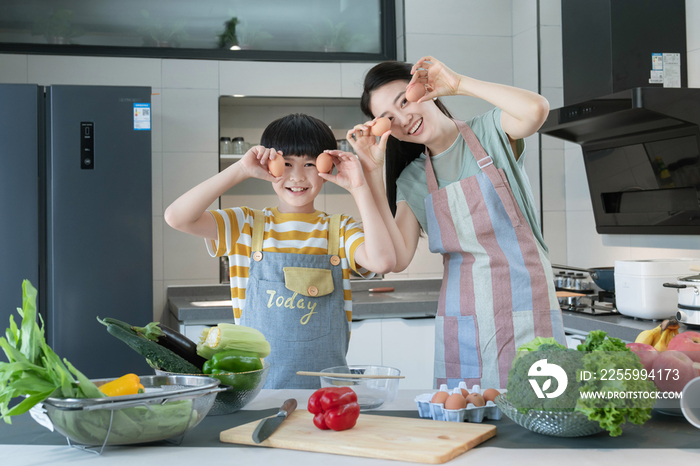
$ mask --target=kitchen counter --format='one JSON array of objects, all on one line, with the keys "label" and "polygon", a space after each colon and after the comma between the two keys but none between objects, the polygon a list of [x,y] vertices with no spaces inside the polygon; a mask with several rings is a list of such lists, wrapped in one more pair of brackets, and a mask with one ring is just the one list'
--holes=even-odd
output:
[{"label": "kitchen counter", "polygon": [[[0,456],[11,459],[13,465],[63,465],[84,463],[105,465],[142,464],[162,464],[179,465],[231,463],[242,464],[266,464],[291,466],[328,465],[389,466],[399,464],[417,464],[393,461],[220,443],[218,437],[220,431],[274,414],[285,399],[293,397],[299,401],[298,409],[304,409],[312,390],[263,390],[257,398],[242,411],[224,416],[208,416],[191,432],[186,435],[181,445],[177,446],[164,442],[144,446],[122,447],[107,447],[101,457],[66,446],[64,438],[38,425],[26,414],[15,418],[13,426],[0,423]],[[648,464],[654,460],[695,463],[700,459],[700,430],[694,428],[682,418],[654,413],[652,419],[643,426],[623,425],[623,436],[613,438],[604,433],[582,438],[558,438],[533,434],[504,417],[498,421],[484,421],[496,426],[498,431],[495,437],[455,458],[448,463],[455,466],[476,464],[482,461],[486,464],[540,465],[545,464],[590,465],[615,464]],[[371,413],[416,418],[417,413],[413,397],[428,390],[400,390],[397,400]]]},{"label": "kitchen counter", "polygon": [[[405,280],[350,280],[353,297],[353,320],[400,317],[405,318],[434,317],[437,310],[437,303],[441,283],[440,279],[409,279]],[[230,296],[230,288],[228,284],[221,285],[187,286],[169,287],[167,293],[169,310],[175,320],[188,323],[219,322],[233,321],[231,313]],[[375,293],[368,290],[379,287],[393,287],[396,291],[387,293]]]},{"label": "kitchen counter", "polygon": [[[388,318],[430,318],[436,315],[441,279],[410,279],[406,280],[351,280],[353,295],[353,321]],[[226,284],[220,285],[168,287],[168,307],[173,319],[181,323],[194,324],[210,324],[220,322],[233,322],[230,304],[230,287]],[[638,319],[618,314],[590,314],[568,311],[563,311],[563,319],[565,330],[570,334],[584,336],[592,330],[605,330],[610,336],[633,342],[641,331],[656,327],[660,322]],[[385,293],[369,292],[370,288],[393,287],[396,291]]]}]

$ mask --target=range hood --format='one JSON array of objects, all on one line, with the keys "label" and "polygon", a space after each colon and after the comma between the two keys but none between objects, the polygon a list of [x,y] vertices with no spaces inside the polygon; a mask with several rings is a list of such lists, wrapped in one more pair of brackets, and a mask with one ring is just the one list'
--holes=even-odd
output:
[{"label": "range hood", "polygon": [[[581,144],[597,231],[603,234],[700,234],[700,89],[687,89],[685,14],[685,1],[678,0],[562,0],[562,31],[564,107],[551,110],[539,133]],[[659,58],[663,85],[655,83],[659,77]]]},{"label": "range hood", "polygon": [[539,132],[543,134],[580,144],[626,137],[675,128],[696,127],[700,124],[700,89],[690,88],[662,88],[640,87],[552,110]]}]

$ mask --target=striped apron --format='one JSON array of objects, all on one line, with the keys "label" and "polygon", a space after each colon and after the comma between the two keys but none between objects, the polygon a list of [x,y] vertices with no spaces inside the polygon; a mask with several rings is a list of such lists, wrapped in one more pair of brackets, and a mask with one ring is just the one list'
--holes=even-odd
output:
[{"label": "striped apron", "polygon": [[271,365],[264,387],[268,389],[320,389],[319,377],[297,376],[296,371],[319,371],[326,368],[346,365],[346,356],[349,340],[349,325],[344,308],[343,273],[339,251],[339,237],[340,215],[333,215],[329,222],[328,255],[319,255],[267,252],[262,251],[265,226],[264,212],[254,210],[250,264],[245,303],[240,324],[260,330],[271,345],[271,354],[264,359]]},{"label": "striped apron", "polygon": [[425,200],[430,251],[443,254],[444,273],[436,316],[434,382],[436,388],[442,383],[453,389],[463,380],[470,387],[477,384],[485,388],[506,388],[508,375],[517,347],[538,336],[555,337],[558,342],[565,344],[562,316],[555,293],[551,266],[547,254],[537,241],[514,197],[503,169],[497,169],[471,129],[465,122],[454,120],[482,172],[439,189],[428,149],[425,168],[429,194]]}]

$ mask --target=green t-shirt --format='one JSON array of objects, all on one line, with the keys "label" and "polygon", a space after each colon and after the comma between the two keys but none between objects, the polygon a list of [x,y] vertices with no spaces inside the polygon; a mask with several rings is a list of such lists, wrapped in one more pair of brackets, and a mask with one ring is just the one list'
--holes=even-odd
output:
[{"label": "green t-shirt", "polygon": [[[496,167],[503,169],[519,206],[534,233],[537,240],[544,250],[548,251],[541,232],[531,185],[524,169],[524,153],[525,144],[523,139],[519,139],[516,144],[520,157],[516,160],[508,137],[501,125],[501,108],[496,108],[467,122],[486,152],[492,159]],[[452,183],[477,174],[481,172],[473,155],[462,136],[460,134],[453,144],[445,151],[432,157],[433,167],[440,189]],[[429,195],[425,171],[426,154],[422,153],[419,157],[410,163],[402,172],[397,181],[397,202],[406,201],[423,229],[427,233],[427,223],[424,199]]]}]

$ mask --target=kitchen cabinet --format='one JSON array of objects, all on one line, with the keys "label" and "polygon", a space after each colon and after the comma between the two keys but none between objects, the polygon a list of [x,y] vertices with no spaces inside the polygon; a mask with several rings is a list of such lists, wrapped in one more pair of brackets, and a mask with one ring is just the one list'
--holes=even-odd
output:
[{"label": "kitchen cabinet", "polygon": [[397,318],[389,319],[371,319],[353,322],[350,344],[347,359],[349,365],[382,365],[398,368],[406,378],[400,381],[400,388],[405,389],[415,389],[433,386],[434,342],[434,332],[435,322],[434,318],[407,319]]}]

